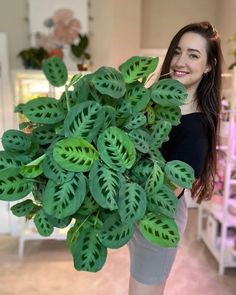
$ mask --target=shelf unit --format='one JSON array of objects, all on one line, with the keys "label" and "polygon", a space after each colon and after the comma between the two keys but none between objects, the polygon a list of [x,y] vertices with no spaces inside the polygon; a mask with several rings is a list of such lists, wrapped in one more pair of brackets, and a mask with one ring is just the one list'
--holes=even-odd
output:
[{"label": "shelf unit", "polygon": [[[235,119],[236,115],[236,66],[232,74],[227,74],[223,75],[223,82],[226,80],[231,81],[230,92],[230,110],[228,111],[229,117],[228,130],[224,134],[222,141],[225,145],[220,146],[219,149],[225,151],[226,155],[224,171],[224,191],[223,196],[213,198],[213,200],[208,202],[204,202],[199,206],[198,215],[198,238],[203,240],[203,241],[217,261],[219,266],[219,274],[223,275],[226,267],[236,267],[236,248],[234,250],[236,238],[236,215],[231,214],[229,211],[229,207],[230,203],[236,205],[236,199],[230,199],[230,195],[236,191],[236,179],[231,178],[232,171],[236,163],[235,149],[236,137]],[[224,94],[224,87],[223,92]]]},{"label": "shelf unit", "polygon": [[[14,106],[20,103],[25,103],[29,100],[38,97],[42,97],[46,96],[53,97],[59,99],[61,95],[64,90],[64,87],[58,87],[56,88],[50,85],[45,76],[41,70],[21,70],[19,71],[13,71]],[[19,257],[23,257],[24,251],[25,242],[29,240],[44,240],[48,239],[59,240],[65,240],[68,227],[62,229],[58,228],[54,228],[54,231],[51,236],[47,237],[42,237],[37,231],[34,222],[30,220],[27,221],[23,218],[18,218],[10,213],[10,233],[14,236],[19,236],[19,242],[18,253]],[[19,116],[15,116],[14,121],[15,128],[18,128],[18,124],[22,121],[23,117]],[[70,80],[74,74],[79,72],[70,71],[68,74]],[[26,198],[34,198],[30,193]],[[89,72],[82,72],[83,75]],[[15,204],[13,202],[11,205]]]}]

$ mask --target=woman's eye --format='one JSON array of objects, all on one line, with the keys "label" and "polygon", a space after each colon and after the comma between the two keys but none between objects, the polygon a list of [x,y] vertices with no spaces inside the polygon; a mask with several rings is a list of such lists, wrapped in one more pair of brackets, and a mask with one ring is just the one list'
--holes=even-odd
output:
[{"label": "woman's eye", "polygon": [[179,51],[175,50],[174,53],[174,55],[179,55],[181,53]]},{"label": "woman's eye", "polygon": [[194,54],[190,54],[190,58],[193,59],[198,59],[198,55]]}]

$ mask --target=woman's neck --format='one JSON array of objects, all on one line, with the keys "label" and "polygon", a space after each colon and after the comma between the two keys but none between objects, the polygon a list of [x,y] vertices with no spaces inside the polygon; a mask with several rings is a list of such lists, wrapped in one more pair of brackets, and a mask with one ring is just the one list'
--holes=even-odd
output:
[{"label": "woman's neck", "polygon": [[196,112],[200,112],[199,107],[198,109],[197,101],[195,97],[195,93],[188,92],[188,96],[184,105],[180,106],[182,116],[183,115],[188,114]]}]

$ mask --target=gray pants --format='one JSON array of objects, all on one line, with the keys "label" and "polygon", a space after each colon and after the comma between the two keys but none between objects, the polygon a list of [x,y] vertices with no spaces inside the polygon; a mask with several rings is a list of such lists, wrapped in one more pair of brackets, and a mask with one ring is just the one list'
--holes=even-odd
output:
[{"label": "gray pants", "polygon": [[[160,284],[166,281],[168,277],[175,259],[177,252],[177,248],[163,248],[152,244],[145,239],[140,232],[137,225],[133,237],[128,244],[130,256],[130,270],[132,277],[141,283],[149,285],[150,284]],[[184,232],[186,226],[187,220],[187,207],[186,202],[184,194],[179,201],[178,204],[176,221],[180,234],[180,239]]]}]

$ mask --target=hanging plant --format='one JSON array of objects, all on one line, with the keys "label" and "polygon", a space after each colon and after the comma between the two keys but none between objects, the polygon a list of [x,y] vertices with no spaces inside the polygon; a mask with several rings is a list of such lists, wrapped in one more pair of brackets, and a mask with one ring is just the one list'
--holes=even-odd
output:
[{"label": "hanging plant", "polygon": [[84,76],[76,75],[69,81],[66,67],[61,59],[55,56],[43,62],[43,70],[49,82],[56,87],[65,86],[65,91],[59,100],[49,97],[40,97],[17,106],[15,110],[28,118],[28,122],[20,126],[31,125],[32,133],[27,135],[21,130],[7,130],[2,137],[2,143],[4,150],[0,152],[0,199],[7,201],[20,201],[10,208],[14,215],[33,219],[39,234],[46,236],[52,235],[55,226],[61,228],[69,226],[66,243],[73,256],[75,269],[96,272],[102,268],[106,260],[108,248],[120,248],[132,238],[135,223],[139,224],[141,232],[146,239],[152,243],[164,247],[176,247],[179,240],[179,234],[175,219],[176,209],[178,201],[173,191],[176,186],[190,189],[194,180],[193,168],[180,161],[165,162],[159,150],[163,142],[167,141],[172,125],[179,125],[180,111],[179,106],[184,104],[187,94],[182,84],[172,79],[167,79],[156,82],[149,90],[144,87],[145,79],[158,65],[158,58],[142,57],[135,56],[123,63],[118,70],[108,67],[102,67],[95,72]]}]

